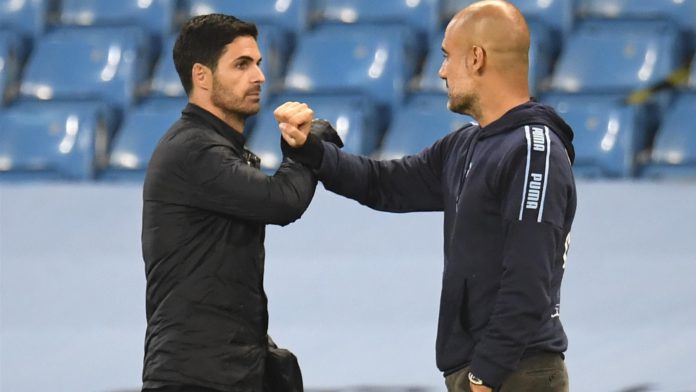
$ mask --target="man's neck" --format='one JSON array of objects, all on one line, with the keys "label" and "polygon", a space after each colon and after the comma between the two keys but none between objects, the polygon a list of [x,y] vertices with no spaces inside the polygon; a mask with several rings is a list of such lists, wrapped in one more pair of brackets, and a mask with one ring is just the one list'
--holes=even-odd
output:
[{"label": "man's neck", "polygon": [[214,115],[224,122],[236,131],[242,134],[244,133],[245,123],[245,119],[241,116],[231,113],[226,112],[209,102],[200,102],[202,101],[191,98],[190,97],[189,102],[198,106]]},{"label": "man's neck", "polygon": [[521,93],[519,94],[512,94],[501,96],[494,96],[488,97],[487,101],[484,101],[485,98],[481,97],[481,116],[477,120],[482,128],[499,119],[509,111],[514,108],[531,100],[528,94]]}]

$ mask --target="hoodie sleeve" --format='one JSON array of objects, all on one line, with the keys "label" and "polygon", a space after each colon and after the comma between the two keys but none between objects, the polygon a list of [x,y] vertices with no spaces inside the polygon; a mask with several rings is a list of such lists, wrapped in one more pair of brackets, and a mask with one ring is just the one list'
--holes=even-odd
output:
[{"label": "hoodie sleeve", "polygon": [[323,156],[318,172],[318,176],[328,190],[355,200],[373,209],[391,212],[438,211],[443,209],[442,183],[441,181],[444,144],[441,140],[418,154],[404,157],[400,159],[380,161],[346,153],[331,143],[323,142]]},{"label": "hoodie sleeve", "polygon": [[567,153],[559,139],[546,127],[526,127],[524,143],[509,152],[500,167],[498,181],[501,198],[501,212],[504,224],[503,272],[493,311],[483,337],[476,347],[471,364],[471,371],[492,386],[499,386],[507,374],[514,370],[528,345],[552,318],[556,304],[556,293],[552,292],[552,281],[562,274],[567,215],[572,209],[570,205],[574,193],[572,173]]}]

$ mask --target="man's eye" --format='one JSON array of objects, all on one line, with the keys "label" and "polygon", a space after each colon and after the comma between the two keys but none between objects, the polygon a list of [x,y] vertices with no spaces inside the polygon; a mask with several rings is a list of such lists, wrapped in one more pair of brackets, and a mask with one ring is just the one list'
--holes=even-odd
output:
[{"label": "man's eye", "polygon": [[236,66],[237,69],[244,69],[248,67],[248,63],[247,62],[243,62],[241,63],[237,63]]}]

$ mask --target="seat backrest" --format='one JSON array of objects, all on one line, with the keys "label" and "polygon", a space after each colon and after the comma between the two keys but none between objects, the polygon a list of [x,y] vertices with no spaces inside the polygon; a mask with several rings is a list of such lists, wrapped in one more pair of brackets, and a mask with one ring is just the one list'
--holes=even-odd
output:
[{"label": "seat backrest", "polygon": [[0,121],[3,125],[0,129],[0,179],[59,178],[77,180],[84,180],[93,178],[96,171],[106,163],[109,135],[106,118],[110,115],[105,105],[92,102],[69,103],[63,102],[33,102],[19,103],[0,113]]},{"label": "seat backrest", "polygon": [[580,176],[597,177],[630,177],[636,173],[639,155],[647,151],[650,135],[650,130],[655,121],[650,116],[647,108],[643,106],[622,104],[621,95],[581,94],[569,94],[556,93],[544,95],[543,102],[553,107],[558,113],[574,130],[574,144],[576,156],[573,171]]},{"label": "seat backrest", "polygon": [[316,0],[312,12],[312,22],[317,23],[344,23],[348,24],[357,23],[380,24],[406,24],[421,33],[424,39],[431,39],[434,34],[439,31],[440,23],[440,5],[438,0],[424,0],[420,1],[404,0],[383,0],[370,2],[362,0]]},{"label": "seat backrest", "polygon": [[310,0],[265,0],[243,1],[215,0],[189,0],[188,12],[190,16],[194,16],[212,13],[221,13],[233,15],[242,19],[259,24],[270,25],[275,25],[283,28],[286,32],[291,33],[295,36],[309,27],[309,22],[308,18],[310,6]]},{"label": "seat backrest", "polygon": [[97,26],[119,26],[132,25],[141,27],[160,41],[162,37],[166,37],[173,33],[177,7],[177,0],[124,0],[114,1],[92,0],[62,0],[59,15],[59,20],[62,25]]},{"label": "seat backrest", "polygon": [[551,84],[552,89],[572,92],[591,91],[627,92],[635,89],[647,87],[664,79],[672,72],[680,67],[683,61],[683,43],[678,32],[674,26],[663,21],[603,20],[584,22],[569,38],[558,60]]},{"label": "seat backrest", "polygon": [[28,38],[32,39],[44,34],[47,29],[50,16],[56,5],[54,0],[26,0],[22,1],[2,0],[0,3],[0,29],[8,29],[16,31]]},{"label": "seat backrest", "polygon": [[146,34],[142,30],[132,27],[114,28],[85,27],[81,28],[65,28],[53,31],[38,41],[36,48],[28,62],[21,85],[20,94],[26,98],[45,100],[82,99],[98,99],[120,107],[125,107],[135,102],[141,93],[148,74],[151,51]]},{"label": "seat backrest", "polygon": [[656,163],[672,165],[688,165],[696,167],[696,124],[694,121],[694,115],[696,112],[696,92],[684,92],[677,97],[667,112],[658,130],[652,152],[652,162]]},{"label": "seat backrest", "polygon": [[348,93],[362,93],[384,107],[390,108],[399,104],[403,99],[405,91],[404,86],[414,69],[413,59],[408,57],[403,30],[393,26],[351,25],[323,26],[301,37],[294,55],[291,59],[285,81],[285,90],[309,92]]},{"label": "seat backrest", "polygon": [[141,179],[144,175],[151,156],[159,140],[174,122],[180,118],[182,109],[186,106],[187,99],[183,98],[161,98],[146,101],[126,112],[123,123],[113,140],[108,166],[100,177],[110,179]]},{"label": "seat backrest", "polygon": [[583,17],[624,18],[666,18],[674,21],[678,23],[682,29],[687,30],[696,31],[696,0],[578,0],[577,13]]},{"label": "seat backrest", "polygon": [[469,123],[475,121],[470,117],[451,112],[447,108],[447,97],[442,94],[417,94],[409,99],[406,104],[396,110],[392,123],[384,137],[379,155],[380,159],[393,159],[408,155],[413,155],[430,146],[439,139]]}]

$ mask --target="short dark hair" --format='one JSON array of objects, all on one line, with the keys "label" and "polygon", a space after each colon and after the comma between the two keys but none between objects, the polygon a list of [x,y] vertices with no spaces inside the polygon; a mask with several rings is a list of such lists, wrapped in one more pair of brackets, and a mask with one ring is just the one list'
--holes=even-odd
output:
[{"label": "short dark hair", "polygon": [[256,40],[258,32],[255,24],[241,20],[233,16],[220,14],[207,14],[191,18],[182,28],[175,43],[173,51],[173,58],[176,69],[187,96],[192,88],[192,68],[195,63],[200,63],[215,71],[219,59],[224,52],[225,46],[240,36],[251,36]]}]

